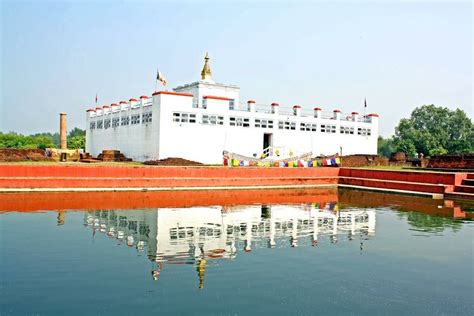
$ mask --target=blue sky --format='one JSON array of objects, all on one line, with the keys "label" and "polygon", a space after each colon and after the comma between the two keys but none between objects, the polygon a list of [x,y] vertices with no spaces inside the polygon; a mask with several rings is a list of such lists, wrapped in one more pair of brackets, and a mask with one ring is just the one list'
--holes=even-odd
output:
[{"label": "blue sky", "polygon": [[464,109],[472,119],[472,2],[289,2],[244,2],[234,1],[226,3],[205,1],[167,2],[110,2],[100,1],[35,2],[2,1],[1,7],[1,75],[0,131],[13,131],[28,133],[59,130],[59,112],[68,112],[68,126],[85,128],[85,110],[93,105],[96,92],[101,106],[154,91],[154,80],[157,66],[164,73],[171,87],[195,81],[199,78],[205,52],[210,52],[213,80],[241,86],[241,100],[254,99],[263,104],[275,101],[284,106],[299,104],[308,110],[318,106],[327,112],[339,107],[344,112],[363,111],[363,99],[367,98],[368,112],[380,113],[380,133],[385,136],[391,135],[400,118],[408,116],[415,107],[425,104],[433,104]]}]

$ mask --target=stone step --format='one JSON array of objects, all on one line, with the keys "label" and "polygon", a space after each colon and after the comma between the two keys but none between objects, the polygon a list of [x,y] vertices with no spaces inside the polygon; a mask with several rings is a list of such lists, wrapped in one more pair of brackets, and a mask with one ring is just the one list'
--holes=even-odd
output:
[{"label": "stone step", "polygon": [[450,192],[445,194],[445,199],[452,199],[467,200],[474,201],[474,193],[458,192]]},{"label": "stone step", "polygon": [[423,192],[440,194],[444,194],[447,189],[451,189],[451,186],[436,184],[413,182],[399,181],[385,180],[381,180],[362,178],[343,177],[339,177],[339,184],[366,187],[370,188],[389,189],[406,191]]},{"label": "stone step", "polygon": [[411,182],[416,183],[437,184],[454,185],[456,182],[457,175],[454,173],[426,172],[414,171],[403,171],[364,169],[340,168],[339,176],[342,177],[372,179],[378,179],[392,181],[400,181],[409,183]]},{"label": "stone step", "polygon": [[474,186],[474,179],[463,179],[462,181],[462,185],[469,186]]},{"label": "stone step", "polygon": [[459,186],[455,186],[454,191],[454,192],[458,192],[473,193],[474,195],[474,186],[460,185]]}]

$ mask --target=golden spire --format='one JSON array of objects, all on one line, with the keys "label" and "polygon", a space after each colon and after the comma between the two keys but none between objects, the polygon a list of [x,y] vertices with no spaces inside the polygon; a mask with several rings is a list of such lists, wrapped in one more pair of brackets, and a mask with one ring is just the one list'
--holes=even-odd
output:
[{"label": "golden spire", "polygon": [[210,67],[208,63],[209,59],[210,59],[208,54],[206,51],[205,61],[201,74],[202,81],[203,80],[212,80],[211,77],[212,74],[211,71]]}]

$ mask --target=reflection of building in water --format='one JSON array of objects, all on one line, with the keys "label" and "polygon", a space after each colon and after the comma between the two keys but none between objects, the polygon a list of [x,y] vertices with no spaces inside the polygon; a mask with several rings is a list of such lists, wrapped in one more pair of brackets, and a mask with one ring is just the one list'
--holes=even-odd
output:
[{"label": "reflection of building in water", "polygon": [[266,247],[275,248],[311,245],[316,246],[319,240],[325,239],[334,243],[345,236],[351,241],[357,234],[369,236],[375,233],[375,211],[361,210],[338,210],[337,204],[327,204],[322,208],[318,205],[307,204],[302,206],[290,205],[218,207],[202,207],[171,209],[116,211],[94,211],[86,213],[85,224],[105,234],[118,239],[129,246],[134,247],[139,251],[143,251],[147,248],[149,258],[156,266],[152,272],[153,278],[157,279],[165,264],[192,264],[196,266],[200,283],[200,288],[204,287],[205,268],[213,261],[219,259],[234,259],[239,251],[250,252],[255,249]]}]

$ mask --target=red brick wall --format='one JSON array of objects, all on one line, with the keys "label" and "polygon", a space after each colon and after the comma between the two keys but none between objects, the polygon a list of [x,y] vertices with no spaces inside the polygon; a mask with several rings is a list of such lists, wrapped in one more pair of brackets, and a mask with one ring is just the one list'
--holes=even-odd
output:
[{"label": "red brick wall", "polygon": [[434,168],[457,169],[474,169],[474,154],[461,154],[457,155],[443,155],[435,156],[431,157],[428,164],[428,168]]},{"label": "red brick wall", "polygon": [[43,149],[20,149],[0,148],[0,161],[6,162],[23,161],[35,161],[48,160]]}]

